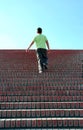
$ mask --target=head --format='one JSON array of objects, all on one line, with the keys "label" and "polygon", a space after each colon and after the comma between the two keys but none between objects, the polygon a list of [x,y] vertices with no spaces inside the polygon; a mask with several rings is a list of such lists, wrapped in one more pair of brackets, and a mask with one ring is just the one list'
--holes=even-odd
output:
[{"label": "head", "polygon": [[42,28],[38,27],[40,28],[37,28],[37,33],[40,34],[42,33]]}]

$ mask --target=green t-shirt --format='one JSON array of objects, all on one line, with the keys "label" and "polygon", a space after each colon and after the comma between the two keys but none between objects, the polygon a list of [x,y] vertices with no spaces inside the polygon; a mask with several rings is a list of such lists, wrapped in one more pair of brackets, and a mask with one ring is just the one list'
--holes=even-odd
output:
[{"label": "green t-shirt", "polygon": [[36,36],[33,41],[36,43],[36,47],[39,48],[47,49],[46,48],[46,43],[47,39],[45,35],[41,34],[40,34]]}]

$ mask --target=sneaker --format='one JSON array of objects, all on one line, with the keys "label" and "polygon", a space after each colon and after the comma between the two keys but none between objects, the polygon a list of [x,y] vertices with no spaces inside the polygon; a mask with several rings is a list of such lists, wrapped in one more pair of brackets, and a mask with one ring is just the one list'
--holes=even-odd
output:
[{"label": "sneaker", "polygon": [[44,63],[43,62],[43,67],[44,69],[48,69],[47,65]]},{"label": "sneaker", "polygon": [[39,72],[40,73],[42,73],[41,69]]}]

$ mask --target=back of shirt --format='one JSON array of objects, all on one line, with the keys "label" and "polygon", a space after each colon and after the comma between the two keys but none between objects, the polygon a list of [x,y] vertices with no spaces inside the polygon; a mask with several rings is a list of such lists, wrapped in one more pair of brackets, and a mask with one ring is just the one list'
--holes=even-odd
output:
[{"label": "back of shirt", "polygon": [[46,42],[47,40],[46,36],[42,34],[38,34],[34,39],[33,41],[37,43],[36,44],[37,49],[40,48],[46,49]]}]

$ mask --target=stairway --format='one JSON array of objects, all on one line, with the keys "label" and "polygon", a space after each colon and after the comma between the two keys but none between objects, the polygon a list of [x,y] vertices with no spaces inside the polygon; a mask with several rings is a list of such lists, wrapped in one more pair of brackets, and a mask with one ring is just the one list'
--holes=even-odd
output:
[{"label": "stairway", "polygon": [[83,129],[83,50],[51,50],[48,54],[49,59],[49,63],[48,70],[47,70],[41,74],[38,73],[37,64],[36,53],[34,50],[30,50],[30,51],[26,53],[25,50],[0,50],[0,129],[55,129],[69,129],[71,128],[76,129],[78,128]]}]

